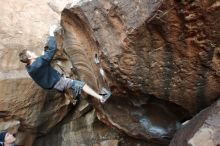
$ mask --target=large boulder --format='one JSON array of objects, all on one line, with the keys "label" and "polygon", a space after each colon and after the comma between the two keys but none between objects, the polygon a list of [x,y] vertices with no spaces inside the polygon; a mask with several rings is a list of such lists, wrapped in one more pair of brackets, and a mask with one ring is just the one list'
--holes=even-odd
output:
[{"label": "large boulder", "polygon": [[219,99],[216,103],[206,109],[202,111],[194,117],[187,123],[176,133],[169,146],[216,146],[220,145],[220,101]]},{"label": "large boulder", "polygon": [[85,81],[91,86],[98,91],[103,87],[110,89],[114,94],[105,105],[101,105],[95,100],[91,101],[98,113],[99,119],[110,126],[116,127],[129,135],[134,137],[167,143],[181,123],[183,121],[209,105],[219,97],[220,92],[218,88],[220,85],[218,71],[219,73],[219,43],[218,39],[219,23],[212,23],[219,21],[219,6],[218,2],[210,1],[176,1],[172,0],[166,1],[159,0],[155,1],[147,0],[140,1],[126,0],[94,0],[81,3],[76,6],[69,5],[62,11],[61,22],[64,28],[63,43],[63,49],[69,56],[79,78]]},{"label": "large boulder", "polygon": [[[80,6],[63,9],[61,21],[66,31],[64,38],[64,47],[73,59],[75,64],[78,68],[84,70],[80,74],[89,82],[93,82],[98,79],[104,77],[99,74],[100,69],[104,69],[107,83],[98,83],[107,86],[112,89],[116,96],[120,94],[125,96],[140,95],[152,95],[160,99],[166,100],[177,104],[189,111],[191,113],[195,113],[207,106],[219,97],[219,78],[218,74],[219,70],[219,60],[218,56],[219,44],[219,39],[218,35],[219,27],[219,6],[218,2],[202,0],[198,1],[176,1],[172,0],[166,1],[153,1],[147,0],[139,1],[94,0],[83,3]],[[77,46],[70,42],[70,37],[75,39]],[[96,58],[100,59],[100,64],[95,64],[94,60]],[[91,80],[86,79],[84,73],[93,75],[87,75]],[[78,48],[77,53],[73,48]],[[82,60],[83,56],[85,61]]]}]

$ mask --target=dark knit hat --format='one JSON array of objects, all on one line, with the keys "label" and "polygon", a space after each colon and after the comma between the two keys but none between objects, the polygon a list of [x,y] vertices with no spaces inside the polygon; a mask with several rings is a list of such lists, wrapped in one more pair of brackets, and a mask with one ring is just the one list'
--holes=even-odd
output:
[{"label": "dark knit hat", "polygon": [[0,134],[0,142],[4,142],[5,140],[5,136],[7,132],[6,131],[2,131]]}]

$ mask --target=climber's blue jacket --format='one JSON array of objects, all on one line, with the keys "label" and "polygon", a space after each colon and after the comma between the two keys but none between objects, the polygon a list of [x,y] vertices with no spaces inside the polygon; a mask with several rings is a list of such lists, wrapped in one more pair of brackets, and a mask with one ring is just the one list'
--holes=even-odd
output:
[{"label": "climber's blue jacket", "polygon": [[55,54],[57,47],[56,41],[55,37],[51,37],[50,35],[48,42],[48,48],[49,48],[45,53],[45,54],[37,58],[36,59],[32,64],[26,66],[27,71],[28,73],[35,82],[40,86],[45,89],[52,89],[55,84],[59,81],[62,75],[59,72],[52,68],[50,64],[52,59]]},{"label": "climber's blue jacket", "polygon": [[[0,146],[4,146],[4,142],[0,142]],[[12,144],[12,146],[17,146],[14,144]]]}]

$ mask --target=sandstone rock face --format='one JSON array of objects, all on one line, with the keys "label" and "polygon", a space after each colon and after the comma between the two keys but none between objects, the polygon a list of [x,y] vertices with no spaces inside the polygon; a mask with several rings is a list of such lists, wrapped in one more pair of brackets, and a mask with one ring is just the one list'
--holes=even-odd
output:
[{"label": "sandstone rock face", "polygon": [[25,66],[19,62],[18,52],[23,49],[29,49],[34,50],[38,55],[42,52],[47,35],[49,26],[59,22],[60,17],[57,13],[53,12],[47,4],[47,1],[37,0],[12,0],[8,1],[1,1],[0,10],[1,8],[0,27],[0,99],[0,130],[8,129],[10,131],[17,134],[18,144],[30,146],[34,139],[36,133],[45,133],[62,119],[69,110],[66,100],[63,95],[53,91],[50,92],[44,91],[39,87],[30,79],[25,70]]},{"label": "sandstone rock face", "polygon": [[215,104],[208,108],[202,111],[192,119],[176,133],[173,139],[170,144],[170,146],[216,146],[220,145],[220,100],[215,103]]}]

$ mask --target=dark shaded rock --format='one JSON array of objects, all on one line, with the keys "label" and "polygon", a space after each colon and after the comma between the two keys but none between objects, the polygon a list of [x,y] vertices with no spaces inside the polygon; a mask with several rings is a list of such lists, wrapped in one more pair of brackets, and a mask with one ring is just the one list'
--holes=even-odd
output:
[{"label": "dark shaded rock", "polygon": [[65,119],[50,132],[45,136],[42,136],[37,139],[33,145],[34,146],[47,146],[51,145],[56,146],[67,146],[71,145],[82,146],[165,146],[160,144],[155,144],[148,142],[140,140],[137,140],[127,136],[121,133],[117,130],[113,128],[111,128],[100,122],[96,117],[96,114],[93,109],[92,111],[88,112],[84,115],[76,118],[76,112],[71,112],[66,119]]}]

